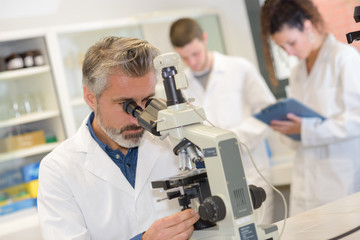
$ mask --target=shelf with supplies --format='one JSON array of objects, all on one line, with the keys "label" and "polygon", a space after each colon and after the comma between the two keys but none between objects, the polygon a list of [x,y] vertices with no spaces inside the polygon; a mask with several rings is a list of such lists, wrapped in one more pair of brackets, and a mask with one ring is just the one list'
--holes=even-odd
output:
[{"label": "shelf with supplies", "polygon": [[9,152],[4,153],[0,153],[0,162],[10,161],[10,160],[18,158],[23,158],[32,156],[46,153],[52,151],[55,147],[59,145],[58,141],[54,143],[48,143],[40,145],[35,146],[30,148]]},{"label": "shelf with supplies", "polygon": [[48,119],[52,118],[57,117],[60,115],[59,111],[55,110],[51,111],[46,111],[34,113],[30,113],[19,117],[17,118],[12,118],[7,120],[1,121],[0,122],[0,128],[9,127],[24,124],[39,121]]},{"label": "shelf with supplies", "polygon": [[50,72],[50,67],[49,65],[46,65],[42,66],[38,66],[29,68],[25,68],[13,70],[11,70],[0,72],[0,81],[4,81],[14,79],[27,77],[29,76],[41,74]]},{"label": "shelf with supplies", "polygon": [[[37,174],[40,161],[66,138],[64,123],[60,106],[53,67],[50,63],[49,49],[46,31],[27,30],[29,31],[1,33],[0,38],[0,180],[0,216],[15,216],[18,211],[36,206],[37,179],[27,180],[25,170],[30,166],[34,166],[28,173]],[[1,229],[4,224],[0,224]]]},{"label": "shelf with supplies", "polygon": [[[52,66],[49,61],[48,48],[46,37],[46,31],[40,30],[28,30],[28,31],[4,33],[0,34],[0,108],[0,141],[3,141],[10,136],[20,135],[26,132],[43,130],[45,136],[54,135],[60,141],[65,139],[64,123],[59,105]],[[3,146],[1,152],[6,152]],[[3,167],[0,166],[0,173]]]}]

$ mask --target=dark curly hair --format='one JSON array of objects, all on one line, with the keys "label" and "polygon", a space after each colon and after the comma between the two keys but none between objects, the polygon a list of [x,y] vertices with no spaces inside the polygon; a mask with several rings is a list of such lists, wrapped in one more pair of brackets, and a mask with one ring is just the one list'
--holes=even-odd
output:
[{"label": "dark curly hair", "polygon": [[272,56],[271,54],[269,40],[270,36],[282,30],[283,26],[287,26],[291,28],[296,28],[301,31],[303,31],[304,25],[304,20],[310,20],[317,30],[321,33],[325,33],[325,26],[324,21],[316,6],[315,6],[311,0],[266,0],[264,4],[261,9],[261,19],[262,37],[264,49],[264,54],[266,62],[266,66],[269,74],[270,81],[272,85],[277,86],[278,82],[276,78],[274,69]]}]

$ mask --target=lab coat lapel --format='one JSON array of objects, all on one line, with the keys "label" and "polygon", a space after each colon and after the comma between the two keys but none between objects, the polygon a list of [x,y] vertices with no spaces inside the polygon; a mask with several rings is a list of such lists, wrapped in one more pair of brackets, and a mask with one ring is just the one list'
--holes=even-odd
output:
[{"label": "lab coat lapel", "polygon": [[214,51],[213,54],[213,64],[211,72],[208,81],[207,89],[204,93],[204,100],[201,106],[203,106],[205,110],[206,109],[208,108],[212,108],[212,106],[208,106],[209,103],[212,103],[211,98],[214,98],[214,93],[219,85],[218,86],[217,82],[222,79],[223,72],[223,66],[221,63],[224,61],[219,60],[222,56],[218,53]]},{"label": "lab coat lapel", "polygon": [[[85,165],[88,170],[93,174],[114,186],[115,187],[123,191],[131,196],[134,196],[134,190],[121,171],[112,160],[100,147],[94,139],[90,139],[87,149],[86,161]],[[89,135],[91,138],[90,134]]]},{"label": "lab coat lapel", "polygon": [[149,133],[145,132],[144,137],[141,144],[139,148],[138,156],[138,160],[136,173],[135,194],[137,198],[147,182],[147,181],[150,176],[154,166],[159,158],[162,151],[160,145],[162,144],[157,144],[160,140]]},{"label": "lab coat lapel", "polygon": [[188,68],[185,71],[185,73],[188,79],[188,84],[192,87],[183,90],[184,93],[186,98],[193,98],[195,99],[195,103],[194,101],[193,104],[198,105],[202,105],[204,101],[204,97],[205,91],[203,87],[200,83],[194,76],[192,71]]},{"label": "lab coat lapel", "polygon": [[[312,80],[322,81],[323,78],[320,77],[318,80],[316,76],[319,72],[315,70],[322,69],[324,69],[320,66],[325,66],[324,61],[326,61],[330,54],[331,50],[332,41],[334,41],[334,38],[330,33],[325,39],[323,44],[317,56],[311,71],[308,75],[308,81],[314,81]],[[304,59],[304,64],[306,67],[306,62]]]}]

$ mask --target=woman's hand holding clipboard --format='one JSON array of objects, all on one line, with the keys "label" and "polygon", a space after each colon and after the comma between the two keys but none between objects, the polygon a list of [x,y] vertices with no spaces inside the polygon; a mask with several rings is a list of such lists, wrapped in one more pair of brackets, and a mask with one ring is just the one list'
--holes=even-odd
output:
[{"label": "woman's hand holding clipboard", "polygon": [[323,116],[306,106],[295,99],[291,98],[286,98],[261,110],[261,111],[255,114],[254,113],[254,117],[270,126],[275,130],[280,132],[286,135],[295,140],[301,140],[301,118],[306,117],[316,117],[325,120]]}]

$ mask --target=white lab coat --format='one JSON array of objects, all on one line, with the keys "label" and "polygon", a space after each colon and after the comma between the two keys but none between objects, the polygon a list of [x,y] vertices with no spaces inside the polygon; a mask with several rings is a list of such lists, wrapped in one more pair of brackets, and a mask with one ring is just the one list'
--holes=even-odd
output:
[{"label": "white lab coat", "polygon": [[91,239],[95,240],[120,239],[127,240],[149,228],[156,219],[172,214],[181,210],[176,199],[164,201],[157,203],[156,200],[167,196],[151,189],[151,181],[162,179],[168,176],[172,176],[178,173],[177,160],[172,152],[172,148],[164,142],[146,132],[139,148],[135,188],[130,185],[120,170],[90,135],[85,121],[75,135],[64,142],[57,148],[43,159],[40,166],[39,180],[38,207],[41,228],[44,239]]},{"label": "white lab coat", "polygon": [[[187,98],[195,98],[194,105],[203,107],[208,120],[217,127],[234,131],[237,135],[239,140],[247,145],[257,166],[265,177],[270,180],[270,162],[265,143],[265,139],[269,132],[268,126],[255,119],[252,115],[268,105],[274,103],[275,99],[260,74],[248,60],[238,57],[226,56],[217,52],[213,52],[214,62],[206,90],[203,87],[195,78],[190,70],[186,68],[185,73],[188,79],[188,88],[183,92]],[[273,197],[272,190],[262,179],[253,166],[248,156],[247,152],[243,149],[242,154],[242,158],[246,176],[248,182],[264,188],[268,195],[266,211],[265,222],[270,222],[272,219],[272,199]]]},{"label": "white lab coat", "polygon": [[325,40],[310,74],[307,74],[305,61],[301,61],[294,70],[289,81],[290,90],[289,94],[327,118],[323,123],[317,118],[302,118],[301,141],[298,147],[293,169],[290,204],[290,213],[293,215],[354,193],[360,190],[360,68],[360,56],[356,49],[348,45],[336,41],[330,33]]}]

